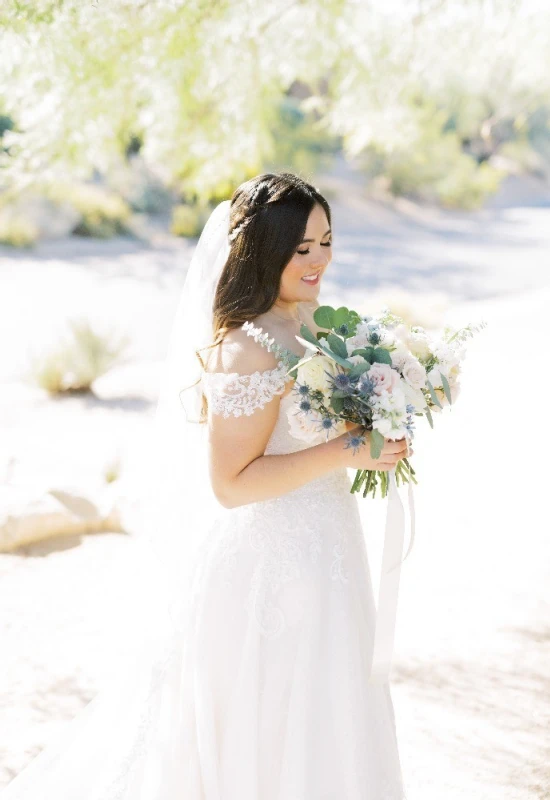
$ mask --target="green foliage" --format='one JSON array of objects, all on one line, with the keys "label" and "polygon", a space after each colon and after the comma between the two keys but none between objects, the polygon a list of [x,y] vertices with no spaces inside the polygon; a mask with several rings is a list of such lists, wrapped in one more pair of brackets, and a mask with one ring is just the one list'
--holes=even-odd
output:
[{"label": "green foliage", "polygon": [[121,361],[129,341],[127,337],[116,339],[97,333],[89,323],[84,321],[70,321],[70,336],[66,340],[60,341],[47,355],[32,358],[29,379],[53,395],[65,393],[90,391],[95,380]]},{"label": "green foliage", "polygon": [[373,429],[370,433],[370,452],[372,459],[379,459],[384,445],[385,440],[383,435],[377,430]]},{"label": "green foliage", "polygon": [[20,214],[6,210],[0,212],[0,244],[21,248],[26,248],[31,247],[35,244],[38,237],[38,231],[35,225]]},{"label": "green foliage", "polygon": [[128,225],[131,214],[128,204],[119,196],[113,192],[103,187],[89,184],[74,184],[72,185],[59,185],[51,189],[49,193],[51,198],[57,202],[67,202],[80,213],[81,219],[73,231],[74,234],[99,238],[107,238],[129,232]]},{"label": "green foliage", "polygon": [[329,333],[327,337],[327,342],[330,347],[332,351],[342,358],[347,359],[347,349],[344,341],[333,333]]},{"label": "green foliage", "polygon": [[205,213],[198,208],[190,205],[180,204],[173,209],[170,230],[175,236],[190,237],[198,237],[200,234],[205,223]]},{"label": "green foliage", "polygon": [[260,0],[158,0],[154,3],[113,0],[109,3],[75,0],[11,0],[0,7],[0,84],[3,92],[1,114],[18,123],[4,131],[0,153],[0,189],[32,182],[39,173],[49,180],[87,179],[98,172],[105,177],[136,149],[147,164],[153,165],[168,187],[191,203],[228,198],[239,182],[266,169],[282,167],[310,176],[340,148],[364,170],[366,181],[373,180],[395,193],[417,196],[453,207],[477,207],[497,187],[502,175],[494,162],[502,147],[522,140],[521,162],[529,164],[528,147],[536,150],[542,160],[550,160],[550,132],[545,121],[550,105],[550,10],[522,0],[478,0],[470,2],[412,0],[401,4],[399,14],[390,14],[376,4],[342,0],[305,0],[271,5]]}]

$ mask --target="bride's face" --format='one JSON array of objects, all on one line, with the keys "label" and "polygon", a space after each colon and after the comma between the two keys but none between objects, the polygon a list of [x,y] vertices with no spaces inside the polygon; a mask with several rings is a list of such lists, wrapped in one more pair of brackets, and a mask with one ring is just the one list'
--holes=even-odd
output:
[{"label": "bride's face", "polygon": [[308,301],[316,299],[319,293],[322,277],[332,258],[332,238],[330,228],[326,214],[322,206],[316,203],[309,215],[303,240],[286,266],[281,276],[279,292],[279,299],[284,302],[289,303]]}]

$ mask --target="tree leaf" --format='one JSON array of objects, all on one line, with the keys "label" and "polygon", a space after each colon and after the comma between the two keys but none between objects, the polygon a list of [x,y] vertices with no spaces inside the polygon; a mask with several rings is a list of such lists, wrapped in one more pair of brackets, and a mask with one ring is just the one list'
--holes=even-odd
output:
[{"label": "tree leaf", "polygon": [[384,445],[385,438],[378,430],[374,429],[370,433],[370,454],[373,459],[377,459],[380,457],[382,449]]},{"label": "tree leaf", "polygon": [[335,327],[334,322],[334,308],[327,306],[320,306],[313,312],[313,318],[315,322],[320,328],[331,329]]},{"label": "tree leaf", "polygon": [[333,333],[329,333],[327,337],[327,342],[333,352],[344,359],[347,358],[347,349],[344,341]]},{"label": "tree leaf", "polygon": [[344,402],[342,397],[338,397],[333,394],[331,398],[330,404],[336,413],[339,414],[341,413],[344,407]]}]

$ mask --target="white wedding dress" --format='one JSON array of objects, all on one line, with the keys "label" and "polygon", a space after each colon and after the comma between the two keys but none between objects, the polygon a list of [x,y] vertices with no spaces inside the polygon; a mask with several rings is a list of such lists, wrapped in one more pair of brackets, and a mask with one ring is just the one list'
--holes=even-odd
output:
[{"label": "white wedding dress", "polygon": [[[369,685],[375,617],[375,606],[361,522],[347,470],[342,467],[281,497],[230,509],[210,508],[195,573],[192,632],[162,657],[150,642],[142,656],[153,660],[147,683],[131,675],[103,691],[70,723],[56,747],[42,753],[0,796],[4,800],[404,800],[404,793],[389,684]],[[282,362],[277,368],[244,376],[206,373],[202,382],[213,412],[236,417],[250,413],[287,389]],[[310,446],[290,434],[287,411],[296,398],[291,391],[281,397],[278,419],[265,453],[288,453]]]}]

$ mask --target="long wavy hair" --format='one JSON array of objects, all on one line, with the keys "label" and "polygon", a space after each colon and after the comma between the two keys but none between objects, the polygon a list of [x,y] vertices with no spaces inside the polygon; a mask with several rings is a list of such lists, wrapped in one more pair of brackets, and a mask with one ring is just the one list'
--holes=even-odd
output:
[{"label": "long wavy hair", "polygon": [[[312,185],[293,173],[263,173],[239,185],[231,198],[229,227],[230,251],[218,281],[213,307],[213,342],[196,353],[203,369],[206,365],[200,353],[218,346],[230,330],[241,327],[244,322],[253,320],[270,309],[279,295],[281,275],[303,239],[310,213],[317,202],[323,207],[330,226],[331,212],[329,204],[323,195]],[[203,397],[202,421],[206,415],[206,401]]]}]

